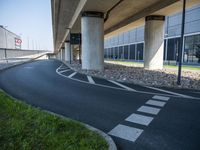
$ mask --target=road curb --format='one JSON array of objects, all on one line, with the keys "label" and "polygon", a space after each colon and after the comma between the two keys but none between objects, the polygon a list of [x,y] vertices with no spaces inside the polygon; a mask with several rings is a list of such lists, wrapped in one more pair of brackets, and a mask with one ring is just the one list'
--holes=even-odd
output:
[{"label": "road curb", "polygon": [[109,147],[109,150],[117,150],[117,147],[115,143],[111,137],[107,134],[99,129],[96,128],[92,126],[82,122],[72,119],[68,117],[66,117],[62,115],[46,110],[45,110],[41,109],[46,112],[62,118],[65,119],[73,120],[81,124],[91,131],[97,132],[102,138],[104,138],[107,143]]},{"label": "road curb", "polygon": [[[111,137],[109,135],[102,131],[92,126],[82,122],[72,119],[68,117],[62,116],[64,115],[57,114],[57,113],[42,109],[41,107],[37,107],[40,108],[43,111],[56,116],[60,117],[60,118],[72,120],[81,124],[91,131],[93,131],[99,134],[107,143],[109,147],[109,150],[117,150],[117,147],[115,143]],[[4,92],[7,95],[13,99],[19,102],[23,102],[31,106],[37,108],[34,106],[33,106],[30,104],[23,101],[21,101],[14,97],[9,94],[2,89],[0,87],[0,91]]]}]

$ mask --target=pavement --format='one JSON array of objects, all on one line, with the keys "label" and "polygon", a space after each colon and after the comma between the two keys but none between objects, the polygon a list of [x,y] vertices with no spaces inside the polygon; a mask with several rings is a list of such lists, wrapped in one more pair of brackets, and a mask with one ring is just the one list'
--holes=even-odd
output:
[{"label": "pavement", "polygon": [[119,150],[191,150],[196,150],[200,148],[199,138],[200,140],[200,98],[200,92],[195,90],[179,90],[163,88],[162,89],[149,87],[145,87],[131,84],[126,84],[88,76],[75,72],[61,62],[56,60],[39,60],[14,67],[0,72],[0,88],[12,96],[32,105],[88,124],[103,131],[111,136],[115,142]]}]

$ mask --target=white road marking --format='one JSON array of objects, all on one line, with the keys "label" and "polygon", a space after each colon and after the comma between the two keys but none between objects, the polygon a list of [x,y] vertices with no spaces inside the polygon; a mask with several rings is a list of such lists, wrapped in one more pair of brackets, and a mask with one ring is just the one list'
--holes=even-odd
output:
[{"label": "white road marking", "polygon": [[70,69],[66,69],[68,70],[59,71],[59,73],[61,73],[66,72],[72,70]]},{"label": "white road marking", "polygon": [[76,72],[75,72],[71,74],[67,77],[71,78],[78,73]]},{"label": "white road marking", "polygon": [[148,88],[159,91],[164,92],[166,93],[175,95],[180,96],[186,98],[194,98],[194,97],[182,94],[169,91],[157,88],[153,87],[146,86],[144,87]]},{"label": "white road marking", "polygon": [[167,103],[165,102],[157,101],[155,100],[149,100],[145,103],[147,104],[157,106],[162,107]]},{"label": "white road marking", "polygon": [[91,76],[87,76],[88,81],[92,84],[95,84],[95,82]]},{"label": "white road marking", "polygon": [[117,85],[130,91],[136,91],[136,90],[124,85],[114,81],[110,80],[107,80],[110,82]]},{"label": "white road marking", "polygon": [[167,101],[171,98],[163,96],[156,95],[152,97],[154,99],[166,101]]},{"label": "white road marking", "polygon": [[109,134],[113,136],[118,137],[122,139],[128,140],[134,142],[136,141],[138,137],[142,134],[143,130],[141,129],[131,127],[119,124],[120,125],[118,125],[107,134]]},{"label": "white road marking", "polygon": [[[132,91],[125,89],[114,87],[106,85],[100,84],[95,83],[96,86],[108,88],[119,90],[123,91],[134,92],[144,94],[149,94],[158,95],[156,94],[166,96],[175,97],[178,98],[176,97],[181,97],[179,96],[166,94],[158,93],[151,92],[141,91]],[[90,84],[92,83],[85,81],[73,78],[69,78],[72,80],[83,83]],[[67,78],[69,77],[65,75],[64,75],[60,73],[59,74],[58,68],[59,70],[59,66],[56,70],[56,73],[61,76]],[[192,97],[190,98],[194,99],[198,99],[199,101],[200,98]],[[185,98],[184,96],[183,98]]]},{"label": "white road marking", "polygon": [[156,115],[159,113],[160,109],[158,108],[147,106],[141,106],[137,111],[151,114]]},{"label": "white road marking", "polygon": [[153,119],[153,117],[146,116],[133,113],[134,114],[132,114],[127,118],[125,120],[130,122],[139,124],[148,126]]}]

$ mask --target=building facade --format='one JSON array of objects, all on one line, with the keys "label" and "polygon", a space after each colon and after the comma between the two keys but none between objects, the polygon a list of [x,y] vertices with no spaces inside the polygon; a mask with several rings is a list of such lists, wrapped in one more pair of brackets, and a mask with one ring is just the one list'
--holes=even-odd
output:
[{"label": "building facade", "polygon": [[0,26],[0,48],[7,49],[21,49],[21,44],[22,42],[21,37],[12,32],[8,30],[2,26]]},{"label": "building facade", "polygon": [[[131,30],[109,38],[105,39],[104,44],[104,59],[117,59],[135,61],[143,61],[144,47],[144,26],[142,26]],[[187,9],[186,13],[184,41],[184,45],[183,60],[184,63],[189,63],[198,64],[199,59],[197,55],[197,51],[199,50],[198,45],[200,45],[200,5]],[[178,51],[180,47],[181,22],[182,16],[181,12],[170,16],[166,16],[165,25],[165,29],[164,52],[164,62],[177,62]]]}]

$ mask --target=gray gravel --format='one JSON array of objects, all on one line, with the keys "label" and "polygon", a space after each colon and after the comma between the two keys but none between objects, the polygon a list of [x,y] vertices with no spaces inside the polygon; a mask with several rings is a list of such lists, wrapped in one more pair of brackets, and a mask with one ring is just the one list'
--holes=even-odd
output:
[{"label": "gray gravel", "polygon": [[83,70],[82,71],[81,66],[78,62],[74,62],[70,65],[73,70],[74,70],[81,73],[89,75],[118,81],[123,82],[133,83],[135,84],[152,86],[159,87],[172,87],[177,88],[194,89],[199,90],[200,88],[200,71],[182,71],[182,85],[178,85],[176,84],[177,78],[177,70],[171,69],[155,70],[157,71],[148,70],[144,69],[141,67],[125,66],[114,64],[106,63],[104,64],[105,68],[104,71],[91,71]]}]

